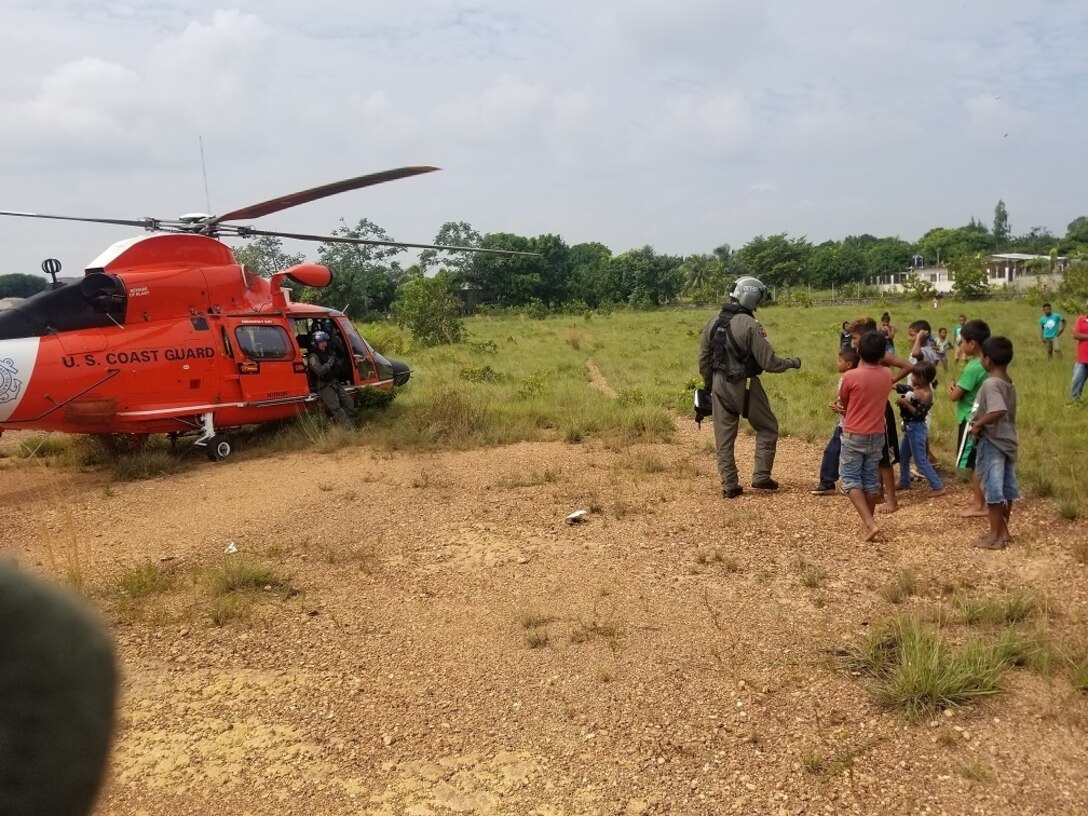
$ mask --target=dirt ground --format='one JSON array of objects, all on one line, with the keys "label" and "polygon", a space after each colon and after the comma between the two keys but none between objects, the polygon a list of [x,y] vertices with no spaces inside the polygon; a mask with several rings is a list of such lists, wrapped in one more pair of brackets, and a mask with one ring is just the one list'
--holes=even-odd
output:
[{"label": "dirt ground", "polygon": [[[810,496],[821,450],[792,439],[781,440],[776,470],[781,492],[722,500],[709,446],[713,433],[680,423],[675,443],[625,449],[552,443],[443,454],[383,453],[365,447],[199,465],[178,475],[138,483],[0,458],[0,553],[46,574],[77,553],[87,592],[111,626],[124,672],[119,728],[100,814],[411,814],[768,814],[857,813],[1088,813],[1088,702],[1062,677],[1012,670],[997,696],[914,724],[880,707],[833,654],[901,610],[934,608],[953,584],[982,594],[1027,587],[1047,597],[1057,631],[1074,634],[1088,619],[1088,570],[1074,561],[1072,543],[1088,536],[1088,526],[1061,521],[1046,501],[1026,501],[1013,518],[1014,545],[999,554],[971,548],[983,523],[955,517],[967,498],[963,486],[938,500],[907,491],[902,511],[884,520],[885,542],[866,545],[846,498]],[[216,627],[195,569],[220,565],[229,544],[289,574],[295,592],[261,592],[247,614]],[[182,576],[172,590],[124,607],[106,592],[127,566],[152,561]],[[910,566],[919,574],[919,594],[895,607],[875,591]],[[752,437],[737,443],[742,475],[751,464]],[[578,508],[590,511],[583,525],[563,521]]]}]

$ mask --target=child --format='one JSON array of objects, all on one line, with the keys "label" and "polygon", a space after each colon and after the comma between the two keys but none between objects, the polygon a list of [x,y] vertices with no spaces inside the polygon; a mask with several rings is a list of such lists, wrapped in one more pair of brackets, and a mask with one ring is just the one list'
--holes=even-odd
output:
[{"label": "child", "polygon": [[[988,324],[980,320],[972,320],[965,323],[961,332],[961,348],[969,361],[956,382],[950,383],[948,392],[951,400],[956,403],[955,410],[958,426],[957,446],[958,454],[956,466],[971,470],[975,469],[976,455],[974,441],[968,432],[968,423],[979,388],[988,375],[981,362],[982,344],[991,336]],[[980,484],[976,473],[972,479],[973,494],[971,506],[959,515],[965,517],[982,517],[987,515]]]},{"label": "child", "polygon": [[[878,511],[882,513],[893,513],[898,511],[899,507],[896,494],[896,481],[894,466],[899,460],[900,445],[897,429],[898,425],[891,404],[885,400],[886,439],[878,469],[883,490],[883,503],[879,504]],[[880,361],[883,366],[900,368],[895,380],[901,379],[909,374],[912,369],[910,362],[886,352]],[[855,342],[860,349],[860,338],[869,331],[877,331],[876,322],[871,318],[862,317],[855,320],[851,325]]]},{"label": "child", "polygon": [[931,342],[931,326],[929,322],[923,319],[912,322],[908,328],[908,334],[911,344],[909,361],[912,365],[923,360],[936,364],[937,358],[937,353]]},{"label": "child", "polygon": [[881,362],[885,355],[886,338],[878,332],[870,331],[861,336],[858,346],[861,362],[857,368],[844,373],[838,394],[838,402],[845,411],[842,436],[842,451],[840,461],[843,491],[849,496],[861,520],[867,541],[872,541],[879,535],[880,529],[875,520],[874,512],[880,498],[881,484],[878,468],[886,438],[885,410],[893,381],[891,373]]},{"label": "child", "polygon": [[933,404],[932,385],[936,376],[935,366],[930,361],[922,361],[915,366],[911,376],[911,387],[895,386],[903,394],[897,401],[903,423],[903,437],[900,454],[900,474],[899,489],[910,488],[911,477],[910,466],[912,455],[919,470],[929,483],[932,497],[944,495],[945,491],[943,483],[928,458],[928,428],[927,419]]},{"label": "child", "polygon": [[[908,361],[913,366],[923,361],[931,363],[935,366],[937,361],[937,353],[931,341],[931,327],[928,321],[923,319],[912,322],[908,328],[908,333],[912,346]],[[939,465],[930,447],[927,432],[926,445],[926,457],[933,466]],[[934,367],[934,379],[929,383],[931,396],[935,399],[935,393],[932,389],[937,385]],[[929,427],[932,414],[926,413],[926,420],[927,430]]]},{"label": "child", "polygon": [[1012,502],[1019,498],[1015,466],[1018,443],[1016,428],[1016,390],[1006,370],[1013,358],[1013,345],[1006,337],[996,336],[987,339],[982,345],[982,365],[989,374],[979,390],[971,418],[970,431],[977,441],[976,475],[982,486],[990,527],[989,533],[975,542],[974,546],[987,549],[1004,549],[1009,539],[1008,521],[1011,514]]},{"label": "child", "polygon": [[952,348],[952,342],[948,337],[948,330],[944,327],[940,327],[938,331],[938,338],[932,343],[936,353],[936,359],[945,373],[948,369],[947,362],[948,351]]},{"label": "child", "polygon": [[960,314],[957,319],[957,324],[953,330],[953,344],[955,348],[954,359],[954,363],[958,363],[962,360],[967,358],[962,346],[962,330],[966,323],[966,315]]},{"label": "child", "polygon": [[[813,495],[829,495],[835,492],[835,484],[839,477],[839,463],[841,452],[841,437],[843,426],[843,416],[844,412],[837,399],[829,405],[830,409],[841,416],[825,449],[821,463],[818,487],[809,492]],[[857,352],[852,346],[847,346],[840,349],[836,368],[841,375],[857,367],[859,360]],[[838,385],[842,384],[841,377]]]}]

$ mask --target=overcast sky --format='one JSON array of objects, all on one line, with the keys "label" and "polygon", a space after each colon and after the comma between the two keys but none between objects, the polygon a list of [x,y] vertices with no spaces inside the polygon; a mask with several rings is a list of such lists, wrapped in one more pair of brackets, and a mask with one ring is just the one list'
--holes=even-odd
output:
[{"label": "overcast sky", "polygon": [[[207,209],[198,140],[203,140],[213,214],[319,184],[401,165],[436,164],[444,171],[363,190],[265,217],[260,228],[323,232],[366,216],[403,241],[430,241],[443,221],[465,220],[481,232],[558,233],[570,243],[599,240],[618,252],[649,243],[662,252],[689,254],[783,230],[816,242],[866,232],[915,240],[931,227],[963,225],[972,215],[990,225],[998,198],[1005,200],[1014,234],[1041,224],[1061,235],[1072,218],[1088,213],[1088,4],[1084,0],[955,2],[655,0],[477,0],[188,2],[72,0],[2,0],[0,12],[0,209],[99,217],[175,216]],[[0,218],[0,273],[37,271],[43,257],[56,257],[75,275],[107,245],[132,233],[126,228]]]}]

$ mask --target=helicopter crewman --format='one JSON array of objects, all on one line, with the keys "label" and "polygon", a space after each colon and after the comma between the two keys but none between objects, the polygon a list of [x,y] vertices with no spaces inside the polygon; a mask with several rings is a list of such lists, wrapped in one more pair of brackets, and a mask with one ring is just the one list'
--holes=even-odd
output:
[{"label": "helicopter crewman", "polygon": [[341,362],[336,354],[329,347],[330,336],[327,332],[318,330],[311,335],[310,350],[307,360],[307,368],[315,391],[325,405],[336,422],[343,427],[350,428],[354,426],[349,414],[355,408],[352,400],[344,390],[337,376],[337,371]]},{"label": "helicopter crewman", "polygon": [[732,499],[742,494],[734,453],[734,446],[741,418],[747,419],[756,432],[755,460],[752,488],[775,491],[780,485],[771,477],[778,437],[778,423],[759,378],[762,372],[779,373],[802,366],[799,358],[777,357],[752,312],[768,297],[767,287],[755,277],[743,276],[736,281],[728,303],[706,324],[700,339],[699,369],[706,390],[710,392],[717,456],[723,496]]}]

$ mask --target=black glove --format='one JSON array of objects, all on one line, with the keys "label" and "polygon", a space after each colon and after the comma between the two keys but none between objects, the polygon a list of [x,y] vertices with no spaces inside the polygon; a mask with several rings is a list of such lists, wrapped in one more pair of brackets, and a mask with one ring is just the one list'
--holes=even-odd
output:
[{"label": "black glove", "polygon": [[800,369],[801,367],[801,359],[798,357],[794,357],[789,359],[789,361],[793,368]]},{"label": "black glove", "polygon": [[704,388],[702,389],[697,389],[694,396],[694,419],[700,428],[702,420],[708,417],[712,416],[712,400],[710,388]]}]

